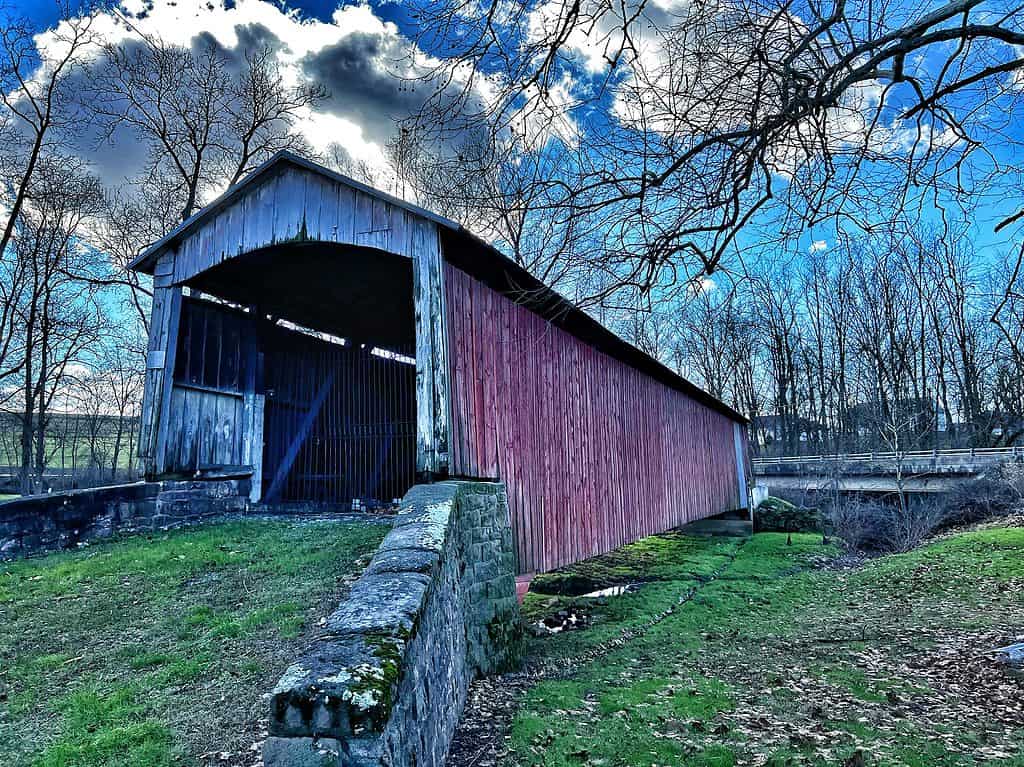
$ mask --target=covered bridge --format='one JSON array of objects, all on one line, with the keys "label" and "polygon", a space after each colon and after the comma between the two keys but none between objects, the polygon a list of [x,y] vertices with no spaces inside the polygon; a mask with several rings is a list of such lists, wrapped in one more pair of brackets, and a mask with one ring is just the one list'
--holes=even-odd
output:
[{"label": "covered bridge", "polygon": [[132,265],[154,277],[153,311],[147,364],[140,450],[147,477],[251,475],[253,501],[338,504],[392,502],[418,481],[447,476],[498,479],[506,483],[520,573],[544,571],[685,523],[748,505],[746,421],[738,413],[630,345],[458,224],[293,155],[282,152],[160,240]]}]

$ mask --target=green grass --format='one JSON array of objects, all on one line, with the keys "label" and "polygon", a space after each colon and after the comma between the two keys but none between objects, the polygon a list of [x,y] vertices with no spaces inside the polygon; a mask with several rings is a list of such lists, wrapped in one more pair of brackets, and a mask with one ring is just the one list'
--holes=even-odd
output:
[{"label": "green grass", "polygon": [[[67,469],[73,465],[81,469],[88,467],[94,456],[93,447],[104,469],[109,471],[117,438],[117,418],[112,416],[100,417],[99,424],[95,423],[94,417],[74,414],[55,414],[51,417],[45,444],[48,464],[54,467],[60,466],[62,461]],[[19,466],[21,461],[20,437],[20,417],[9,412],[0,411],[0,466]],[[138,437],[138,421],[129,417],[123,423],[117,469],[130,469],[133,458],[129,446]],[[90,430],[95,430],[95,437],[89,437]]]},{"label": "green grass", "polygon": [[[549,592],[574,579],[648,581],[639,591],[605,599],[528,594],[523,612],[530,621],[571,606],[588,614],[587,628],[529,640],[528,661],[547,672],[527,693],[512,725],[509,765],[592,765],[650,767],[654,765],[841,765],[861,750],[866,765],[1024,767],[1024,713],[1017,716],[1024,685],[994,663],[986,651],[1011,640],[1024,624],[1024,529],[993,528],[950,537],[908,554],[881,558],[856,571],[820,568],[835,552],[816,535],[794,535],[791,547],[784,534],[762,533],[747,541],[660,536],[545,577],[542,587]],[[664,612],[690,593],[693,598],[665,616]],[[608,644],[626,631],[627,642]]]},{"label": "green grass", "polygon": [[0,493],[0,502],[20,497],[19,495],[15,494],[6,494]]},{"label": "green grass", "polygon": [[254,754],[247,749],[260,737],[258,720],[265,716],[263,696],[300,649],[306,628],[331,610],[387,532],[383,526],[319,522],[288,522],[251,520],[207,526],[150,537],[128,537],[72,553],[0,565],[0,763],[6,767],[155,767],[201,763],[200,755],[216,751],[218,765],[251,765]]}]

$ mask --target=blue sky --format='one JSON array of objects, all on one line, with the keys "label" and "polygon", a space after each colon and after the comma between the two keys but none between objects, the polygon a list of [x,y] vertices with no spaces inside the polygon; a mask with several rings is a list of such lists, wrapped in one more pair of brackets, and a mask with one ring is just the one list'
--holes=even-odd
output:
[{"label": "blue sky", "polygon": [[[51,0],[17,0],[16,5],[18,10],[27,16],[43,24],[52,24],[59,16],[56,3]],[[324,20],[328,20],[339,3],[334,0],[308,0],[304,2],[293,2],[285,3],[286,7],[298,9],[306,16]],[[396,19],[404,16],[399,3],[374,3],[381,6],[382,16],[386,13],[392,18]]]},{"label": "blue sky", "polygon": [[[338,8],[357,8],[355,3],[337,3],[330,0],[306,0],[291,3],[286,7],[299,11],[303,19],[319,21],[331,26],[336,36],[306,55],[301,66],[302,74],[320,77],[335,96],[324,107],[321,123],[313,129],[313,138],[323,143],[330,137],[339,137],[339,141],[354,157],[379,155],[383,140],[382,135],[410,102],[409,97],[381,78],[371,79],[379,72],[373,66],[407,49],[416,30],[402,3],[370,1],[371,17],[384,25],[379,28],[368,22],[366,14],[351,13],[339,18],[336,14]],[[996,235],[992,231],[995,222],[1018,209],[1019,201],[1016,195],[998,192],[979,207],[973,239],[982,253],[1006,248],[1010,234]],[[123,145],[100,150],[94,159],[109,180],[125,175],[143,159]],[[56,20],[56,7],[51,0],[19,0],[18,8],[43,26]],[[295,41],[312,33],[281,16],[269,29],[270,33]],[[806,252],[815,240],[834,241],[833,232],[825,227],[819,231],[806,232],[791,246],[794,253]],[[1018,147],[996,144],[986,148],[999,160],[1014,160]],[[1024,124],[1010,127],[1010,137],[1015,141],[1024,139]],[[350,43],[359,36],[349,34],[353,22],[367,40],[356,46]],[[757,247],[751,236],[741,236],[739,242],[755,252]],[[1007,189],[1019,189],[1018,179],[1006,178]],[[575,73],[582,82],[587,74],[581,70]],[[937,219],[935,211],[927,211],[926,218]],[[194,22],[201,28],[203,20]],[[396,27],[386,27],[389,21]]]}]

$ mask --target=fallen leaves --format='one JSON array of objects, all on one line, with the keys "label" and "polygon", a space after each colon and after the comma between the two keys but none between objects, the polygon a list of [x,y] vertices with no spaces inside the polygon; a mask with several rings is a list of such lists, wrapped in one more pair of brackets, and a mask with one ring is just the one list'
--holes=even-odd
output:
[{"label": "fallen leaves", "polygon": [[[991,543],[955,540],[955,547],[856,563],[807,575],[792,567],[778,576],[749,579],[719,571],[679,596],[679,605],[665,610],[615,614],[623,629],[567,658],[544,648],[564,640],[558,636],[536,640],[531,674],[484,681],[487,689],[470,703],[449,762],[454,767],[494,765],[599,765],[641,767],[663,760],[640,750],[611,758],[600,733],[614,729],[630,741],[658,744],[699,761],[712,749],[722,749],[736,766],[876,767],[903,764],[915,753],[914,764],[972,764],[1018,756],[1024,740],[1024,683],[993,649],[1013,645],[1024,626],[1024,565],[1007,574],[1014,560],[992,556]],[[556,706],[533,694],[521,715],[543,727],[512,749],[508,731],[524,696],[540,679],[589,680],[577,698]],[[678,695],[690,699],[701,694],[689,681],[698,678],[720,682],[731,704],[694,717],[674,708]],[[620,693],[657,677],[673,680],[626,704]],[[688,635],[673,635],[676,626],[698,626]],[[598,615],[593,624],[608,632],[608,618]],[[593,629],[587,623],[570,636],[587,636]],[[680,623],[682,605],[689,620]]]}]

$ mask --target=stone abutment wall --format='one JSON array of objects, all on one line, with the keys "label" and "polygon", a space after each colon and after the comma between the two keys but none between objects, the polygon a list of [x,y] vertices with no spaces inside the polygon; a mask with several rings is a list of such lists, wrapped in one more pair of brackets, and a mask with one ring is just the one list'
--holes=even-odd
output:
[{"label": "stone abutment wall", "polygon": [[403,500],[393,528],[347,598],[331,616],[304,656],[290,667],[273,692],[270,701],[269,736],[264,746],[265,767],[342,767],[393,766],[438,767],[442,765],[472,678],[506,669],[517,661],[521,632],[514,577],[515,565],[504,485],[494,483],[450,481],[413,487]]},{"label": "stone abutment wall", "polygon": [[249,480],[218,480],[214,481],[182,481],[146,482],[31,496],[0,503],[0,560],[71,548],[91,540],[105,538],[118,533],[170,529],[220,515],[244,512],[247,507]]}]

